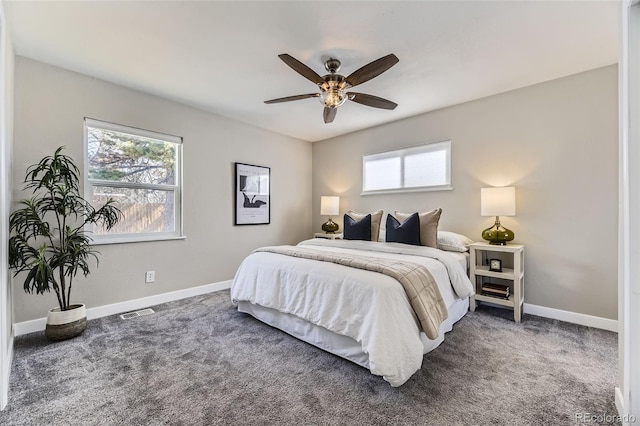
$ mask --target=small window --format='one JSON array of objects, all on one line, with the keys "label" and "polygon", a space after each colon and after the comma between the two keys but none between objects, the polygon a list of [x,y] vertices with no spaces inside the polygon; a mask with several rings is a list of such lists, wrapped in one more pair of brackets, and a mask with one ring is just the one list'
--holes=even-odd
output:
[{"label": "small window", "polygon": [[449,140],[440,142],[376,154],[363,156],[363,194],[370,194],[390,192],[440,190],[451,190],[451,142]]},{"label": "small window", "polygon": [[110,198],[114,199],[117,207],[122,210],[124,217],[115,227],[108,231],[98,227],[90,230],[95,243],[114,243],[182,238],[181,202],[182,198],[181,178],[182,138],[85,118],[85,143],[86,151],[85,174],[86,178],[85,191],[85,198],[96,206],[101,205]]}]

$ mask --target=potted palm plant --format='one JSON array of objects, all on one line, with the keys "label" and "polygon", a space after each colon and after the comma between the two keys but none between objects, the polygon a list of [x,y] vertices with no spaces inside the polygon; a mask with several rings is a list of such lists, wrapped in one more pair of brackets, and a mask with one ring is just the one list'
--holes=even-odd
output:
[{"label": "potted palm plant", "polygon": [[48,156],[27,169],[23,190],[31,190],[32,196],[19,202],[19,208],[10,214],[9,266],[14,270],[14,277],[25,271],[24,290],[28,293],[44,294],[54,289],[59,305],[48,312],[45,334],[50,340],[65,340],[81,334],[86,329],[86,313],[85,304],[71,304],[71,292],[74,278],[80,271],[86,277],[90,272],[90,258],[98,259],[97,253],[90,244],[92,240],[85,230],[85,225],[92,224],[110,229],[123,217],[111,198],[97,210],[80,195],[80,173],[72,158],[61,153],[63,147],[59,147],[52,156]]}]

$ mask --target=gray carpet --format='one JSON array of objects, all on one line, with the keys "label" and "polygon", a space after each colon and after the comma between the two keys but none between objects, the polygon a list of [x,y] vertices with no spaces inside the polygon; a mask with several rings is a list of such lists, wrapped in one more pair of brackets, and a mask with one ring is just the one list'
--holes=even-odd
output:
[{"label": "gray carpet", "polygon": [[381,378],[356,365],[308,345],[236,311],[230,304],[228,290],[156,306],[154,315],[127,320],[114,316],[90,321],[86,333],[72,341],[47,343],[42,332],[16,338],[8,408],[0,414],[1,425],[214,425],[219,424],[370,425],[575,425],[576,413],[590,413],[595,424],[612,424],[608,416],[616,415],[614,396],[617,359],[617,334],[528,315],[519,326],[511,320],[511,311],[482,307],[462,318],[440,347],[425,356],[421,370],[400,388],[392,388]]}]

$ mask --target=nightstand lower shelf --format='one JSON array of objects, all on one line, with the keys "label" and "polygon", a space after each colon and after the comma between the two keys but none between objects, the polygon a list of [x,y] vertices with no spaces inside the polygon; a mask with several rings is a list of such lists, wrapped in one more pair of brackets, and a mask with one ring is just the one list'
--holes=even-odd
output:
[{"label": "nightstand lower shelf", "polygon": [[493,297],[479,294],[474,296],[476,303],[477,301],[484,302],[488,302],[504,306],[513,307],[514,302],[513,300],[513,296],[509,296],[509,298],[507,299],[497,297]]},{"label": "nightstand lower shelf", "polygon": [[[497,297],[488,296],[480,294],[476,294],[478,295],[472,296],[472,301],[479,302],[486,302],[508,307],[513,308],[515,307],[515,299],[512,294],[508,299],[504,299]],[[520,305],[523,305],[523,300],[521,300]]]}]

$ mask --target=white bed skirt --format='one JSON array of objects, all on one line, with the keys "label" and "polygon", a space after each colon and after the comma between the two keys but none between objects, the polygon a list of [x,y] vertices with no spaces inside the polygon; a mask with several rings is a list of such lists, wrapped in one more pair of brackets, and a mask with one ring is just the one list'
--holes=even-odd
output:
[{"label": "white bed skirt", "polygon": [[[316,325],[290,314],[280,312],[274,309],[264,307],[241,300],[238,304],[238,311],[250,314],[257,319],[271,326],[279,329],[303,341],[369,369],[369,363],[368,354],[363,352],[361,344],[349,337],[337,334],[323,327]],[[469,298],[457,299],[448,307],[449,317],[440,325],[438,337],[434,340],[430,340],[422,331],[420,335],[425,354],[435,349],[444,341],[445,333],[451,331],[454,324],[458,321],[467,313],[469,306]]]}]

